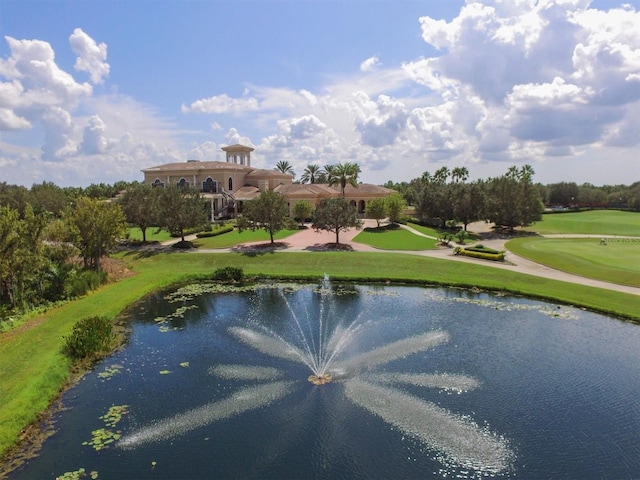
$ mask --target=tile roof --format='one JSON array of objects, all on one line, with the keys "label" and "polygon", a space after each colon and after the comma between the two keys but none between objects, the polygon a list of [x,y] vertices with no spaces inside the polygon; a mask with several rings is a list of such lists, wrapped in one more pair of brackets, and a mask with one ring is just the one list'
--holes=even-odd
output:
[{"label": "tile roof", "polygon": [[240,170],[248,173],[255,170],[254,168],[247,166],[230,162],[212,161],[189,161],[183,162],[169,163],[144,169],[141,172],[153,172],[176,171],[192,171],[194,172],[206,170]]}]

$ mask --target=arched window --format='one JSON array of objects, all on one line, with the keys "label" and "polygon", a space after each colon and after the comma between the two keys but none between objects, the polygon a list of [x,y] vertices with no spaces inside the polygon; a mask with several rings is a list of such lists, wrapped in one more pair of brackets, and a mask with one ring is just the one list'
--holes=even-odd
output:
[{"label": "arched window", "polygon": [[212,179],[211,177],[207,177],[207,179],[203,182],[202,183],[202,191],[208,193],[217,193],[217,182]]},{"label": "arched window", "polygon": [[182,178],[176,183],[177,187],[182,188],[188,187],[189,184],[188,183],[184,178]]},{"label": "arched window", "polygon": [[228,189],[229,191],[233,191],[233,180],[230,176],[228,180]]},{"label": "arched window", "polygon": [[358,213],[364,213],[366,208],[366,203],[364,200],[360,200],[359,202],[358,209]]},{"label": "arched window", "polygon": [[164,182],[161,182],[159,178],[156,178],[152,184],[151,183],[152,187],[164,187]]}]

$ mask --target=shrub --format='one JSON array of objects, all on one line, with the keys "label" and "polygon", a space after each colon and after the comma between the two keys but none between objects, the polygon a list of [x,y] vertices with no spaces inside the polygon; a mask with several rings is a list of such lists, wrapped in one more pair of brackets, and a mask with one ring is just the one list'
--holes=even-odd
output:
[{"label": "shrub", "polygon": [[500,252],[495,250],[491,253],[486,251],[478,251],[478,248],[474,249],[457,247],[454,250],[454,254],[458,255],[462,255],[486,260],[497,261],[504,261],[505,255],[504,251]]},{"label": "shrub", "polygon": [[456,238],[460,244],[464,244],[465,240],[468,236],[468,234],[465,230],[461,229],[455,235]]},{"label": "shrub", "polygon": [[216,236],[233,231],[235,226],[231,225],[226,225],[212,231],[206,232],[202,232],[197,234],[196,237],[199,238],[213,237]]},{"label": "shrub", "polygon": [[213,279],[221,281],[230,281],[239,283],[243,283],[242,282],[244,278],[244,273],[242,268],[232,267],[225,267],[216,269],[213,275]]},{"label": "shrub", "polygon": [[92,359],[109,352],[114,344],[115,336],[111,319],[99,316],[93,316],[82,319],[74,325],[71,335],[65,338],[65,344],[63,349],[63,353],[73,359]]},{"label": "shrub", "polygon": [[69,298],[74,298],[82,296],[86,294],[90,291],[96,289],[107,281],[108,273],[103,270],[88,270],[76,271],[75,274],[71,273],[68,280],[65,285],[65,296]]},{"label": "shrub", "polygon": [[178,249],[186,250],[188,249],[195,248],[192,242],[187,240],[183,241],[181,240],[171,245],[171,248]]}]

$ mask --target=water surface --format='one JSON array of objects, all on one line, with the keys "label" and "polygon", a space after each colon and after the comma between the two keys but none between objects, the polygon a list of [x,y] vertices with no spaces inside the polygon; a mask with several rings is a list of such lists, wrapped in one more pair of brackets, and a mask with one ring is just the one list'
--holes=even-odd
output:
[{"label": "water surface", "polygon": [[[99,365],[64,397],[68,409],[57,416],[57,434],[46,442],[40,456],[12,474],[11,479],[46,479],[83,468],[102,479],[203,478],[532,478],[640,478],[640,327],[577,309],[518,298],[467,293],[458,290],[403,287],[341,286],[326,283],[293,287],[265,286],[254,291],[197,295],[154,295],[132,309],[133,332],[128,346]],[[326,369],[334,380],[323,387],[309,384],[309,357],[327,358],[335,353]],[[101,418],[113,407],[123,406],[120,416]],[[91,432],[98,432],[114,442],[104,444]]]}]

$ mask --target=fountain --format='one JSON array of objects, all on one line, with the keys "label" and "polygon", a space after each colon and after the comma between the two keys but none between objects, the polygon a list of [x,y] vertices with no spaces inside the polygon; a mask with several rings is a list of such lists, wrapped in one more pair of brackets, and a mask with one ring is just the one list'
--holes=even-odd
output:
[{"label": "fountain", "polygon": [[[280,288],[279,295],[290,315],[293,327],[292,338],[287,338],[262,324],[252,327],[230,326],[227,332],[238,341],[265,356],[304,365],[311,373],[305,378],[316,387],[334,383],[341,383],[346,398],[408,435],[422,442],[429,448],[437,450],[455,464],[485,472],[501,472],[507,468],[512,454],[505,440],[468,419],[449,412],[445,409],[404,392],[396,387],[403,384],[454,391],[461,393],[478,387],[480,382],[465,375],[382,372],[376,370],[391,363],[436,347],[449,341],[449,334],[439,329],[399,339],[368,350],[353,353],[350,348],[370,328],[375,328],[375,320],[362,321],[357,315],[349,322],[334,322],[334,297],[329,279],[326,275],[316,293],[320,298],[316,324],[302,317]],[[269,405],[292,393],[296,379],[282,380],[285,374],[282,370],[270,367],[223,364],[209,368],[209,373],[226,379],[263,382],[259,385],[242,388],[227,398],[157,422],[125,436],[119,441],[119,448],[130,449],[142,444],[165,440],[210,423]]]}]

